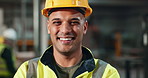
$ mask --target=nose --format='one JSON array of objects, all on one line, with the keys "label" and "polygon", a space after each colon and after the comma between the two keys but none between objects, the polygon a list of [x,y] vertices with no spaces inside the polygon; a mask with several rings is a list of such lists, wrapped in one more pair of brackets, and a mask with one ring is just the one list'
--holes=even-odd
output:
[{"label": "nose", "polygon": [[66,34],[71,32],[72,30],[72,26],[69,26],[71,25],[67,22],[64,22],[61,27],[60,30],[62,33]]}]

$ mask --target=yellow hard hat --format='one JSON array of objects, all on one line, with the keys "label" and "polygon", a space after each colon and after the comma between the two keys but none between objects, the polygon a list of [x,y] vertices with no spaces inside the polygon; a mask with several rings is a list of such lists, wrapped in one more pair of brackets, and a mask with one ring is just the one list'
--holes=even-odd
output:
[{"label": "yellow hard hat", "polygon": [[0,36],[0,44],[4,42],[4,37]]},{"label": "yellow hard hat", "polygon": [[53,8],[58,8],[71,7],[75,7],[86,8],[85,15],[85,17],[89,16],[92,12],[92,8],[89,6],[88,1],[89,0],[46,0],[45,4],[45,8],[43,9],[42,10],[42,15],[46,16],[47,18],[48,16],[48,12]]}]

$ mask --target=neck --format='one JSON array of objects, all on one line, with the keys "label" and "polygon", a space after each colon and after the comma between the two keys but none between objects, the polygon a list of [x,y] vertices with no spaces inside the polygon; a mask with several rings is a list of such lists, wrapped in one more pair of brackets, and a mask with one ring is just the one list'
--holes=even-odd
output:
[{"label": "neck", "polygon": [[81,61],[82,57],[82,50],[75,52],[73,52],[73,54],[66,56],[68,55],[63,55],[62,53],[58,52],[54,52],[54,56],[56,63],[63,67],[69,67],[73,66],[77,64]]}]

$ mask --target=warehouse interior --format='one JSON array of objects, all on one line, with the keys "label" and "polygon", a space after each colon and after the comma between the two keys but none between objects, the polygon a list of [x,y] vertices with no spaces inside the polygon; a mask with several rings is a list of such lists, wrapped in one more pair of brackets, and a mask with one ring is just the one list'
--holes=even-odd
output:
[{"label": "warehouse interior", "polygon": [[[148,77],[148,73],[146,71],[148,68],[148,13],[148,0],[89,0],[90,6],[92,7],[93,11],[92,15],[87,18],[89,24],[89,28],[87,33],[84,38],[83,42],[84,43],[82,44],[91,49],[95,57],[106,61],[113,65],[115,67],[116,67],[120,74],[121,78],[146,78]],[[17,34],[17,38],[14,52],[17,60],[17,67],[19,67],[21,63],[29,59],[40,56],[46,49],[51,43],[49,35],[47,33],[47,27],[46,29],[47,22],[47,18],[41,15],[41,10],[44,6],[45,0],[0,0],[0,35],[2,35],[2,32],[8,28],[13,28],[16,30]]]}]

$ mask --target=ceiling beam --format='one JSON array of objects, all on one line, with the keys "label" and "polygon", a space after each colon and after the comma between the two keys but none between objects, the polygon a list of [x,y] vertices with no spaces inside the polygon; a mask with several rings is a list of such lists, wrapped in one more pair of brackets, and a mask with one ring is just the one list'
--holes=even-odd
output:
[{"label": "ceiling beam", "polygon": [[105,5],[103,6],[107,5],[106,6],[112,5],[110,6],[148,6],[148,0],[89,0],[89,3],[93,5],[102,5],[100,6]]}]

